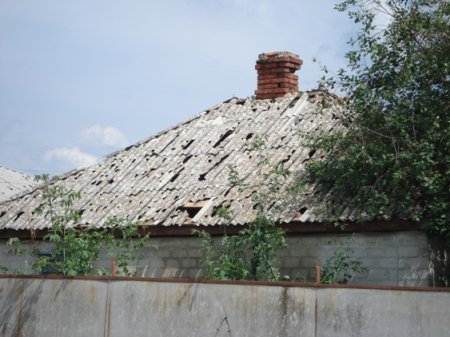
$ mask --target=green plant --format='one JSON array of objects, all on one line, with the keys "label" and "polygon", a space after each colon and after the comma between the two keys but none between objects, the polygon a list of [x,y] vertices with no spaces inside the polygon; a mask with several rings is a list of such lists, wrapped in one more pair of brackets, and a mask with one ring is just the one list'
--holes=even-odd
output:
[{"label": "green plant", "polygon": [[138,266],[144,249],[149,248],[157,248],[153,245],[148,245],[149,233],[141,233],[140,228],[140,223],[135,221],[127,221],[124,219],[113,217],[106,222],[107,228],[110,228],[117,233],[118,239],[108,240],[107,245],[108,250],[107,255],[116,261],[118,269],[116,274],[127,276],[136,276],[137,269],[130,268],[130,264],[132,261],[134,267]]},{"label": "green plant", "polygon": [[[347,12],[350,17],[360,28],[356,37],[350,41],[351,50],[346,54],[348,68],[339,70],[335,76],[324,77],[323,84],[348,96],[348,104],[340,117],[345,130],[336,130],[333,134],[317,133],[310,139],[312,148],[328,153],[324,160],[311,160],[308,165],[308,181],[323,187],[322,192],[326,194],[333,191],[328,200],[331,220],[338,217],[346,207],[363,210],[358,217],[361,222],[372,219],[384,212],[390,213],[395,217],[406,217],[412,220],[425,222],[431,230],[445,237],[450,237],[450,205],[448,201],[450,186],[450,14],[450,3],[446,0],[389,0],[383,1],[345,0],[336,7],[340,11]],[[377,24],[380,15],[385,18],[385,25]]]},{"label": "green plant", "polygon": [[[57,176],[49,180],[48,175],[42,175],[35,178],[44,182],[42,190],[42,202],[35,211],[49,221],[48,232],[42,240],[52,243],[49,252],[44,252],[39,249],[39,245],[33,245],[31,253],[34,257],[33,268],[36,273],[55,273],[69,276],[95,274],[106,274],[104,269],[95,266],[103,250],[109,256],[116,260],[121,274],[130,275],[129,263],[133,261],[137,262],[142,250],[146,245],[149,238],[148,234],[140,234],[138,222],[128,222],[123,219],[117,218],[109,219],[101,229],[94,226],[80,226],[79,221],[82,213],[74,207],[74,202],[80,197],[78,193],[66,189],[63,184],[59,184]],[[25,251],[19,239],[13,238],[8,241],[12,255],[20,255]]]},{"label": "green plant", "polygon": [[320,271],[320,282],[327,284],[345,284],[349,282],[355,274],[361,274],[365,273],[369,270],[364,267],[360,261],[355,260],[350,257],[353,252],[349,245],[337,248],[332,256],[327,258]]},{"label": "green plant", "polygon": [[[9,248],[8,253],[12,255],[19,256],[23,256],[27,251],[25,247],[23,246],[21,241],[17,238],[11,238],[7,240],[6,244]],[[16,268],[12,270],[4,266],[0,266],[0,273],[7,274],[12,274],[19,275],[26,274],[27,270],[27,262],[25,259],[23,267]]]},{"label": "green plant", "polygon": [[236,235],[228,235],[225,233],[221,238],[218,244],[215,244],[213,240],[209,234],[203,231],[194,230],[194,234],[198,235],[202,239],[201,248],[204,254],[203,261],[207,268],[207,278],[218,279],[229,279],[238,280],[242,279],[259,280],[275,280],[279,279],[279,274],[274,265],[276,261],[276,252],[280,249],[285,248],[284,231],[276,228],[273,219],[259,214],[248,227],[239,231]]},{"label": "green plant", "polygon": [[92,226],[83,227],[78,225],[81,215],[79,211],[73,208],[74,201],[80,197],[78,193],[66,190],[65,186],[57,183],[57,178],[50,179],[46,174],[40,176],[36,176],[36,180],[40,180],[45,184],[42,190],[42,202],[35,211],[49,221],[48,232],[44,237],[44,241],[48,241],[53,244],[49,253],[43,254],[39,250],[34,251],[35,258],[33,266],[37,273],[60,273],[66,276],[85,275],[94,273],[95,268],[94,264],[98,259],[104,242],[112,240],[111,234],[104,230],[98,231]]},{"label": "green plant", "polygon": [[[241,178],[235,166],[229,166],[229,181],[231,185],[242,191],[249,189],[253,191],[253,200],[255,204],[256,212],[254,220],[245,228],[241,230],[235,235],[226,235],[226,225],[224,225],[224,234],[217,244],[208,233],[194,230],[193,233],[202,239],[201,248],[204,254],[203,262],[207,267],[207,278],[220,279],[278,280],[280,276],[275,266],[277,257],[275,252],[286,247],[284,236],[285,232],[275,226],[275,222],[271,214],[279,209],[278,202],[284,188],[285,179],[289,175],[289,171],[285,169],[282,163],[271,163],[267,157],[261,156],[258,165],[261,180],[255,184],[249,185]],[[229,209],[221,207],[215,213],[229,223],[233,219]],[[264,137],[256,137],[250,146],[252,150],[257,151],[264,148],[265,141]]]}]

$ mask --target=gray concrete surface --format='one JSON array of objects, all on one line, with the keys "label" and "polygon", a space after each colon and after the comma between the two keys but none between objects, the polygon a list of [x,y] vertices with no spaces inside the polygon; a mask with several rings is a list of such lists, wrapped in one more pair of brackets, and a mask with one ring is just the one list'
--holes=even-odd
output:
[{"label": "gray concrete surface", "polygon": [[[418,231],[407,231],[403,232],[342,234],[309,234],[294,236],[289,235],[286,239],[289,248],[279,251],[279,269],[282,276],[289,276],[292,280],[303,281],[310,281],[315,280],[315,266],[316,262],[324,263],[340,247],[350,246],[353,251],[351,258],[360,262],[370,271],[362,275],[356,275],[351,283],[362,284],[413,286],[427,286],[434,273],[434,269],[430,262],[430,257],[434,252],[429,249],[426,232]],[[204,269],[201,263],[200,239],[192,237],[166,237],[164,238],[152,238],[150,242],[158,248],[148,248],[139,261],[138,276],[155,277],[170,277],[195,278],[204,276]],[[6,246],[6,241],[0,239],[0,266],[8,267],[11,272],[19,268],[28,273],[32,273],[31,265],[33,256],[11,256],[8,252],[11,248]],[[111,266],[111,258],[104,255],[99,262],[99,265],[109,270]],[[49,250],[48,243],[40,244],[43,251]]]},{"label": "gray concrete surface", "polygon": [[74,280],[21,278],[17,279],[0,278],[0,337],[60,337],[85,336],[120,337],[124,336],[143,337],[170,337],[271,336],[338,337],[342,336],[373,337],[391,336],[406,337],[448,337],[450,330],[450,291],[427,291],[336,288],[296,287],[257,285],[138,281],[134,280]]},{"label": "gray concrete surface", "polygon": [[22,337],[81,336],[104,336],[104,332],[108,284],[101,281],[87,281],[28,279],[0,279],[0,337]]}]

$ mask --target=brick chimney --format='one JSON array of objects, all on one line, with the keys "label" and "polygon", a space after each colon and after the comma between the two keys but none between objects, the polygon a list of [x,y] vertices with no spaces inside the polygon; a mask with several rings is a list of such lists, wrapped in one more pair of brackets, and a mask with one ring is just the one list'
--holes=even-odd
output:
[{"label": "brick chimney", "polygon": [[264,53],[259,55],[255,69],[257,70],[258,76],[257,90],[255,91],[256,99],[271,99],[284,96],[287,93],[298,93],[298,76],[294,74],[296,70],[299,70],[303,62],[298,55],[288,52],[271,52],[269,53]]}]

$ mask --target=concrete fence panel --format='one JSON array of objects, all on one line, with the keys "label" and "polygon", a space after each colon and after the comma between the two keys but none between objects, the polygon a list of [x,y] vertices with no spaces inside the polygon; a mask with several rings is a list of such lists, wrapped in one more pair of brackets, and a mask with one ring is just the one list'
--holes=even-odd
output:
[{"label": "concrete fence panel", "polygon": [[312,337],[380,337],[384,336],[413,337],[441,337],[450,335],[450,289],[389,289],[354,287],[328,287],[289,283],[248,283],[191,282],[180,280],[120,279],[95,278],[66,280],[58,278],[0,277],[0,337],[75,337],[82,336],[97,337],[173,337],[201,337],[260,336],[289,337],[293,336]]}]

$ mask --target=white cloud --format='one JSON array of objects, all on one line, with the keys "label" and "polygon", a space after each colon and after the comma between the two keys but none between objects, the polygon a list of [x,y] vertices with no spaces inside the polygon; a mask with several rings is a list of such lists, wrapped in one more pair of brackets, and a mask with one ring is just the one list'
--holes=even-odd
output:
[{"label": "white cloud", "polygon": [[47,161],[57,160],[68,164],[74,167],[79,168],[86,167],[95,164],[98,160],[98,158],[90,154],[79,151],[81,150],[77,147],[64,147],[60,148],[56,148],[45,153],[44,158]]},{"label": "white cloud", "polygon": [[120,130],[114,127],[110,126],[103,127],[97,124],[84,130],[82,134],[84,138],[93,141],[100,141],[102,144],[118,148],[126,146],[128,144],[128,140],[126,138],[121,132]]}]

